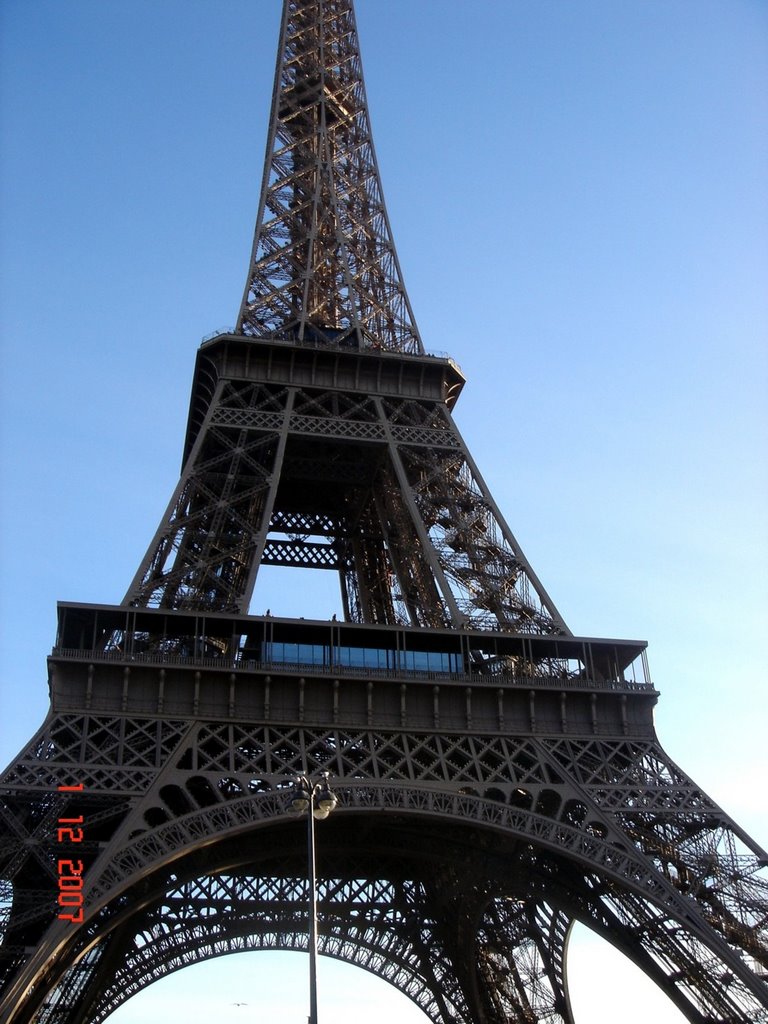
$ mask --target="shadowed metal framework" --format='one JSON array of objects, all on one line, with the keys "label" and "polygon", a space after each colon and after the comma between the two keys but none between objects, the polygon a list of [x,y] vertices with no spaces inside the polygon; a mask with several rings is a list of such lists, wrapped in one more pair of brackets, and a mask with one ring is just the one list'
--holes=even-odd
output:
[{"label": "shadowed metal framework", "polygon": [[[2,779],[3,942],[0,949],[3,1019],[14,1024],[91,1024],[164,974],[205,958],[247,949],[306,949],[308,906],[303,822],[288,810],[294,777],[327,770],[340,801],[318,847],[319,950],[372,971],[406,993],[437,1024],[573,1024],[566,977],[568,935],[575,920],[586,924],[632,958],[694,1024],[757,1024],[768,1021],[768,894],[766,854],[667,757],[656,738],[652,716],[657,698],[641,642],[573,636],[519,548],[457,430],[451,413],[465,381],[454,361],[425,353],[403,288],[374,157],[351,0],[285,0],[260,209],[248,282],[236,330],[207,339],[198,351],[181,479],[122,605],[59,604],[57,639],[49,661],[51,713]],[[337,572],[345,611],[343,622],[250,615],[249,605],[262,564]]]}]

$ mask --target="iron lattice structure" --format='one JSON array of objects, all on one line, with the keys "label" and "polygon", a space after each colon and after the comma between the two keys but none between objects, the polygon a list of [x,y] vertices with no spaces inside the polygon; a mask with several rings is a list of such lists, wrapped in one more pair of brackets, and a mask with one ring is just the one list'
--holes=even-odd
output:
[{"label": "iron lattice structure", "polygon": [[[457,430],[451,411],[465,381],[453,361],[424,353],[402,285],[373,153],[351,0],[286,0],[256,241],[237,331],[207,340],[198,352],[181,480],[122,605],[62,604],[49,668],[51,707],[47,720],[2,778],[4,927],[0,958],[3,1019],[12,1024],[91,1024],[163,974],[209,957],[246,949],[305,949],[309,911],[302,824],[287,809],[294,776],[329,771],[341,804],[323,828],[318,858],[321,951],[377,973],[411,997],[435,1024],[572,1024],[566,977],[568,935],[574,921],[584,922],[633,959],[695,1024],[768,1022],[768,894],[766,854],[667,757],[653,731],[655,699],[642,642],[573,637],[519,548]],[[261,565],[310,567],[339,574],[344,622],[249,615],[249,603]]]},{"label": "iron lattice structure", "polygon": [[403,283],[391,234],[373,146],[353,8],[347,0],[324,0],[316,3],[285,3],[284,8],[265,168],[251,268],[238,320],[237,331],[249,336],[352,344],[400,352],[422,353],[423,347]]}]

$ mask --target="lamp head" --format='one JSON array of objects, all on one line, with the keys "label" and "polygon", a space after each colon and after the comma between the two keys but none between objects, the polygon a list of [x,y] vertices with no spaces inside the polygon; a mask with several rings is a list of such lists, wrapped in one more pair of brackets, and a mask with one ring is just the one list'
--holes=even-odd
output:
[{"label": "lamp head", "polygon": [[314,791],[313,812],[315,818],[321,820],[327,817],[334,809],[337,805],[338,799],[329,786],[327,773],[324,773],[322,779],[316,786]]},{"label": "lamp head", "polygon": [[311,799],[311,795],[305,780],[298,777],[294,783],[291,798],[291,806],[296,812],[303,813],[310,805]]}]

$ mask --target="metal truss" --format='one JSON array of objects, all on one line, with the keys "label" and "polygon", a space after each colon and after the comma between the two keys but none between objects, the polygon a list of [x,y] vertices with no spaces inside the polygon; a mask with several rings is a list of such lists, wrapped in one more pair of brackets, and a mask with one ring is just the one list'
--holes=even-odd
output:
[{"label": "metal truss", "polygon": [[338,571],[347,621],[497,629],[521,633],[568,633],[567,627],[526,560],[485,485],[443,401],[384,398],[344,390],[272,385],[226,378],[219,381],[165,517],[125,600],[134,605],[247,612],[260,563]]},{"label": "metal truss", "polygon": [[352,0],[285,2],[280,40],[263,182],[249,277],[237,324],[238,333],[310,343],[345,344],[403,352],[424,351],[406,293],[389,226],[372,140]]},{"label": "metal truss", "polygon": [[489,902],[478,937],[478,973],[484,979],[489,1018],[503,1021],[538,1022],[542,1024],[572,1024],[573,1020],[565,980],[564,957],[571,921],[567,914],[543,904],[518,900],[497,898]]},{"label": "metal truss", "polygon": [[[425,354],[408,302],[389,229],[372,143],[351,0],[285,0],[261,200],[248,281],[236,331],[206,339],[197,357],[181,480],[121,606],[62,605],[57,643],[50,660],[51,714],[0,782],[0,1011],[8,1024],[94,1024],[151,981],[198,960],[244,949],[305,949],[308,902],[299,825],[287,811],[287,791],[296,775],[329,771],[340,805],[324,827],[318,862],[321,950],[387,979],[440,1024],[573,1024],[566,979],[568,934],[576,920],[599,932],[652,977],[693,1024],[768,1024],[768,856],[665,755],[654,734],[652,683],[625,674],[644,654],[644,644],[573,637],[498,510],[451,416],[465,379],[453,361]],[[338,573],[345,621],[324,623],[247,615],[261,565],[323,569]],[[83,914],[59,915],[73,891]]]},{"label": "metal truss", "polygon": [[[154,606],[219,610],[241,610],[253,588],[260,544],[263,551],[264,539],[255,533],[271,512],[274,476],[284,453],[286,436],[284,426],[288,391],[260,384],[220,381],[207,416],[171,501],[166,515],[126,597],[128,603]],[[248,413],[283,429],[253,430],[246,425]]]},{"label": "metal truss", "polygon": [[[89,1011],[89,1019],[97,1023],[117,1006],[161,975],[215,955],[250,950],[307,950],[308,898],[306,878],[230,874],[200,877],[168,891],[145,916],[141,931],[133,933],[120,956],[120,965],[108,987]],[[430,919],[428,895],[423,886],[406,880],[324,878],[319,882],[320,953],[357,965],[387,980],[419,1005],[432,1020],[468,1019],[467,1006],[441,945],[435,922]]]},{"label": "metal truss", "polygon": [[[90,842],[79,851],[88,860],[86,900],[91,909],[63,963],[72,962],[35,1018],[20,1012],[13,1021],[67,1022],[101,1020],[117,1003],[161,975],[204,957],[244,949],[301,947],[307,908],[298,844],[291,836],[285,788],[298,771],[330,770],[341,799],[337,823],[328,823],[320,872],[323,951],[376,972],[413,998],[434,1021],[571,1022],[564,969],[569,924],[577,918],[604,935],[660,984],[691,1021],[760,1022],[768,1020],[765,982],[759,979],[768,966],[768,889],[764,854],[670,761],[655,741],[357,731],[207,722],[190,723],[71,714],[53,718],[3,781],[4,815],[15,839],[5,847],[2,874],[15,882],[5,946],[7,981],[19,966],[34,966],[28,952],[36,935],[42,950],[62,928],[51,921],[50,883],[55,863],[45,820],[85,809]],[[65,797],[54,791],[53,779],[81,778],[87,798]]]}]

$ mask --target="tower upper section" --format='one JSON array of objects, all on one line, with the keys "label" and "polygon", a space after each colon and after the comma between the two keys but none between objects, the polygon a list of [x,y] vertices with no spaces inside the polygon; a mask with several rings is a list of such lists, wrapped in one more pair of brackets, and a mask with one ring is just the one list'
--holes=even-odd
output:
[{"label": "tower upper section", "polygon": [[424,352],[402,279],[385,206],[373,144],[352,0],[285,0],[258,217],[248,279],[236,330],[245,335],[302,342],[325,343],[409,353]]}]

